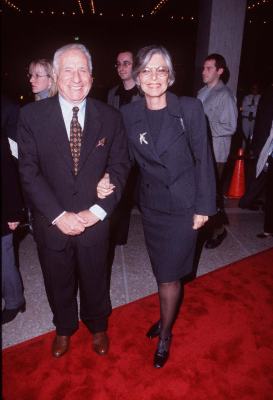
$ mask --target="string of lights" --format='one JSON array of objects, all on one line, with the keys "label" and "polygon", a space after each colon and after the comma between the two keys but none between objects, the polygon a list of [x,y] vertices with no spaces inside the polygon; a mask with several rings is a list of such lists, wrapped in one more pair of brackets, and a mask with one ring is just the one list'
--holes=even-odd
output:
[{"label": "string of lights", "polygon": [[[264,20],[261,22],[265,25],[269,22],[266,20]],[[250,24],[253,24],[253,22],[256,22],[251,19],[248,21]]]},{"label": "string of lights", "polygon": [[96,12],[95,13],[95,8],[94,1],[92,0],[90,0],[90,4],[91,12],[94,16]]},{"label": "string of lights", "polygon": [[[61,16],[87,16],[87,14],[81,11],[69,11],[71,12],[65,11],[59,11],[47,10],[25,10],[20,14],[38,16],[36,15],[49,16]],[[197,21],[197,18],[192,16],[167,15],[160,17],[166,20],[177,21],[193,22]],[[138,19],[146,19],[153,18],[153,15],[149,14],[143,14],[125,13],[115,14],[115,15],[111,14],[111,17],[133,18]],[[108,17],[110,16],[102,12],[98,13],[91,8],[92,16],[97,17]],[[93,1],[93,0],[90,1],[90,6]],[[10,0],[6,0],[7,2]]]},{"label": "string of lights", "polygon": [[[78,9],[73,11],[57,10],[22,9],[15,4],[14,0],[4,0],[4,4],[8,6],[13,12],[20,13],[22,15],[32,15],[55,16],[91,16],[95,17],[116,18],[122,17],[123,18],[148,19],[157,16],[157,17],[172,21],[197,22],[197,17],[186,15],[187,16],[179,15],[166,15],[158,12],[163,6],[167,4],[169,0],[160,0],[149,13],[135,13],[131,12],[111,13],[111,15],[103,12],[96,12],[95,4],[95,0],[89,0],[89,13],[85,13],[82,0],[77,0]],[[273,20],[269,17],[269,13],[265,16],[259,17],[260,21],[256,20],[256,16],[253,15],[252,11],[263,9],[266,11],[267,7],[272,5],[273,0],[253,0],[248,3],[247,10],[252,14],[249,14],[248,22],[251,23],[261,22],[266,24]]]},{"label": "string of lights", "polygon": [[247,10],[253,10],[258,8],[262,6],[270,4],[273,1],[269,0],[257,0],[255,1],[254,1],[250,4],[249,4],[247,8],[249,9]]},{"label": "string of lights", "polygon": [[160,0],[156,5],[151,11],[150,13],[151,15],[155,15],[168,1],[169,0]]},{"label": "string of lights", "polygon": [[81,0],[77,0],[80,10],[81,14],[84,14],[84,12],[81,2]]},{"label": "string of lights", "polygon": [[[271,13],[267,13],[267,7],[272,5],[272,0],[255,0],[257,1],[252,1],[248,6],[246,10],[250,12],[249,16],[248,23],[253,25],[254,24],[261,23],[264,25],[272,23],[272,13],[271,15],[271,19],[266,19],[268,18],[264,16],[266,12],[268,16]],[[260,10],[264,9],[263,14],[259,15],[259,10]],[[253,15],[252,11],[257,11],[257,13]]]},{"label": "string of lights", "polygon": [[5,3],[10,7],[14,9],[19,12],[21,12],[21,9],[13,3],[12,2],[8,0],[4,0]]}]

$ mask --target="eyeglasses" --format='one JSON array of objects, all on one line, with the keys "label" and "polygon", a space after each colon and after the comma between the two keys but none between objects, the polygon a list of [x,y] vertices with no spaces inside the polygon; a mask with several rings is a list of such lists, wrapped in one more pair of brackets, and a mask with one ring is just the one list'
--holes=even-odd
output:
[{"label": "eyeglasses", "polygon": [[48,74],[44,75],[36,74],[37,73],[33,74],[29,74],[29,72],[27,75],[28,79],[34,78],[35,79],[39,79],[43,77],[49,77],[49,76]]},{"label": "eyeglasses", "polygon": [[167,67],[160,66],[158,67],[145,67],[142,71],[141,69],[140,73],[143,78],[148,78],[152,76],[153,70],[157,73],[156,74],[159,78],[163,78],[167,76],[169,73],[169,71]]},{"label": "eyeglasses", "polygon": [[115,68],[118,68],[123,66],[124,67],[128,67],[133,64],[131,63],[133,62],[127,61],[123,61],[125,62],[118,62],[115,64]]}]

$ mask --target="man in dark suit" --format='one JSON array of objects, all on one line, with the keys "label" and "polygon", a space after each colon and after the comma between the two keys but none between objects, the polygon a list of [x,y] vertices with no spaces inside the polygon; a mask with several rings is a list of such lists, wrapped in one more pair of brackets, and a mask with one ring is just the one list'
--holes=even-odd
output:
[{"label": "man in dark suit", "polygon": [[251,157],[251,162],[248,175],[249,175],[248,183],[246,191],[239,201],[239,207],[243,208],[258,209],[259,198],[262,197],[266,185],[267,177],[267,173],[263,171],[256,178],[256,166],[260,153],[268,138],[271,128],[273,116],[273,81],[263,93],[258,105],[252,140],[250,146]]},{"label": "man in dark suit", "polygon": [[12,155],[8,138],[11,137],[15,139],[19,108],[17,104],[2,95],[1,102],[1,190],[1,198],[2,202],[1,213],[1,243],[2,257],[1,261],[2,283],[2,297],[5,302],[5,307],[2,313],[2,324],[8,323],[16,317],[18,313],[25,311],[25,301],[22,283],[19,271],[16,264],[16,259],[13,234],[21,221],[23,216],[23,204],[19,182],[17,167],[15,163],[15,159]]},{"label": "man in dark suit", "polygon": [[[127,177],[129,167],[127,145],[121,117],[118,111],[98,101],[87,98],[92,82],[92,65],[90,53],[82,44],[70,44],[56,51],[53,62],[55,78],[59,94],[54,97],[30,104],[22,109],[19,124],[19,166],[23,187],[31,205],[34,219],[33,227],[48,298],[56,328],[56,334],[52,348],[53,356],[58,357],[62,355],[68,350],[70,337],[78,328],[78,314],[76,294],[78,286],[80,290],[80,317],[93,335],[93,349],[100,355],[106,354],[109,346],[107,332],[107,323],[111,308],[109,292],[107,288],[107,276],[106,259],[108,243],[109,217],[119,200]],[[116,189],[115,193],[104,200],[98,199],[96,193],[97,184],[105,172],[110,173]]]}]

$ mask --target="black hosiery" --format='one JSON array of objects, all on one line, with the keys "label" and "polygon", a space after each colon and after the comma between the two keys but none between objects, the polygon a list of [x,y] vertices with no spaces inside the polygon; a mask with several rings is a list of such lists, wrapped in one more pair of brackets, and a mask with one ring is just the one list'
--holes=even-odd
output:
[{"label": "black hosiery", "polygon": [[160,336],[162,339],[167,338],[171,335],[171,331],[181,304],[183,300],[184,291],[184,287],[180,280],[166,283],[159,283],[158,286],[159,290],[160,308],[160,325],[161,327],[160,332]]}]

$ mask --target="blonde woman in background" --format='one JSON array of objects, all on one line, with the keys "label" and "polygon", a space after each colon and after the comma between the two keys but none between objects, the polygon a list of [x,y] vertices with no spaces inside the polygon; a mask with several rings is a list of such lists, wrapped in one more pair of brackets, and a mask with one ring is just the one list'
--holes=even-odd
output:
[{"label": "blonde woman in background", "polygon": [[29,71],[28,76],[32,89],[32,91],[35,96],[35,101],[50,97],[54,96],[57,92],[56,86],[53,77],[53,70],[51,61],[46,59],[38,59],[31,62],[29,66]]}]

